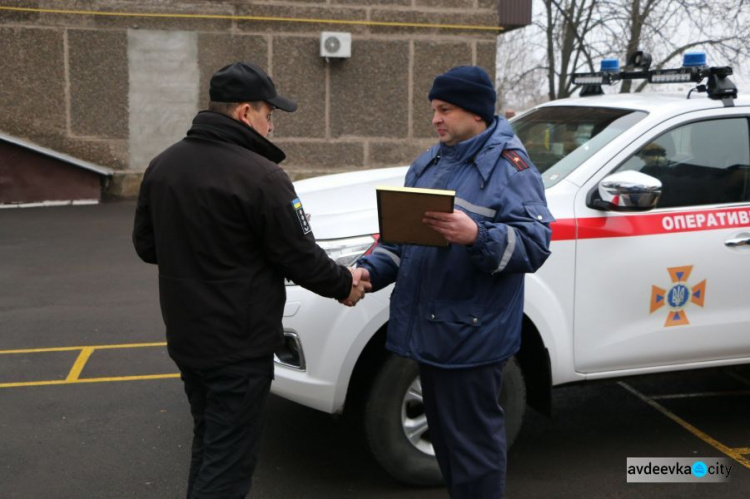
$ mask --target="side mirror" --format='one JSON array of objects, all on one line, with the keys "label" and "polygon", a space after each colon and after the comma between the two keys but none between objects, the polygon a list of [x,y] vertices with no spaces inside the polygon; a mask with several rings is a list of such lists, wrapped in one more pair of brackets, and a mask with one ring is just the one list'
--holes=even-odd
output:
[{"label": "side mirror", "polygon": [[630,170],[615,173],[602,179],[598,186],[598,199],[593,199],[590,206],[597,209],[620,211],[642,211],[652,209],[656,206],[662,191],[662,183],[658,179],[640,172]]}]

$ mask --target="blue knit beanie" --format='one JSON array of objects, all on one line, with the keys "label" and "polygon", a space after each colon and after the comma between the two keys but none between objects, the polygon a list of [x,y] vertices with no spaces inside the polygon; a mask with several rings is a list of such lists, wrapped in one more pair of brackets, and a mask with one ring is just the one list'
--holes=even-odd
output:
[{"label": "blue knit beanie", "polygon": [[493,122],[495,114],[496,92],[493,84],[488,74],[481,68],[477,66],[461,66],[451,69],[443,74],[436,77],[428,96],[429,101],[437,99],[450,103],[479,116],[489,125]]}]

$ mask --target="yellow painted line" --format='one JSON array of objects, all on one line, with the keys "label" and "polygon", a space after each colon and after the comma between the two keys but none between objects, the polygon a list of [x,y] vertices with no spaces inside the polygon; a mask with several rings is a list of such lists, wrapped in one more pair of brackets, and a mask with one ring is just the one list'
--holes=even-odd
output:
[{"label": "yellow painted line", "polygon": [[207,19],[230,20],[263,21],[299,23],[313,23],[374,26],[429,28],[464,30],[503,31],[503,27],[471,25],[412,23],[377,21],[344,20],[311,18],[296,18],[261,16],[219,15],[207,14],[148,13],[122,12],[108,12],[77,10],[48,9],[13,7],[0,7],[0,10],[23,12],[76,15],[123,17],[169,18],[180,19]]},{"label": "yellow painted line", "polygon": [[750,459],[744,457],[742,452],[738,452],[738,449],[729,448],[692,425],[653,400],[626,383],[622,382],[618,382],[619,385],[652,407],[663,414],[706,443],[710,445],[747,468],[750,469]]},{"label": "yellow painted line", "polygon": [[70,385],[74,384],[131,381],[146,380],[167,379],[180,378],[180,373],[174,373],[170,374],[151,375],[135,376],[110,377],[94,378],[88,378],[72,380],[60,380],[40,381],[26,382],[4,383],[0,383],[0,388],[30,387],[35,386]]},{"label": "yellow painted line", "polygon": [[750,453],[750,447],[747,447],[743,448],[735,448],[734,450],[739,453],[745,455],[749,455]]},{"label": "yellow painted line", "polygon": [[84,368],[86,363],[94,351],[94,348],[89,347],[87,348],[83,348],[80,353],[66,379],[67,382],[75,381],[79,379],[80,375]]},{"label": "yellow painted line", "polygon": [[170,374],[116,377],[88,378],[80,379],[80,375],[91,355],[97,350],[126,349],[156,347],[165,347],[167,342],[157,342],[155,343],[141,343],[83,346],[61,347],[26,349],[6,350],[0,351],[0,355],[59,352],[81,351],[65,380],[49,380],[25,382],[16,382],[0,383],[0,388],[7,388],[37,386],[64,385],[82,383],[110,382],[174,378],[178,378],[180,374]]},{"label": "yellow painted line", "polygon": [[685,394],[671,394],[649,397],[653,400],[680,399],[689,398],[710,397],[733,396],[745,396],[750,395],[750,390],[745,390],[743,391],[735,391],[713,392],[700,392]]},{"label": "yellow painted line", "polygon": [[159,342],[155,343],[146,343],[124,344],[103,345],[83,346],[60,347],[29,349],[5,350],[0,350],[0,355],[14,354],[39,353],[73,351],[83,350],[89,348],[96,350],[113,349],[122,349],[166,346],[166,342]]}]

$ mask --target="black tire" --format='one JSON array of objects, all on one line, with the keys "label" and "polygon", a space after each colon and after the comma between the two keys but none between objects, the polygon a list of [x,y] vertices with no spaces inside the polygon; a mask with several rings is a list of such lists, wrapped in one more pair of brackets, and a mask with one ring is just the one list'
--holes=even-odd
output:
[{"label": "black tire", "polygon": [[[394,478],[404,483],[419,485],[437,485],[443,482],[442,476],[434,455],[422,451],[409,441],[404,430],[403,419],[404,400],[410,387],[418,378],[418,367],[416,362],[393,355],[391,355],[382,366],[375,378],[365,407],[364,422],[367,441],[372,454],[381,466]],[[415,418],[424,417],[424,408],[417,405],[409,416]]]},{"label": "black tire", "polygon": [[[416,485],[438,485],[444,482],[429,441],[429,430],[422,432],[415,445],[407,436],[404,422],[419,422],[424,416],[424,410],[420,403],[421,387],[418,383],[418,366],[414,361],[391,355],[382,366],[374,380],[365,406],[364,419],[365,434],[370,450],[377,461],[392,477],[404,483]],[[507,363],[504,372],[501,402],[506,414],[506,435],[509,449],[519,432],[525,411],[526,391],[521,370],[514,358]],[[410,393],[410,388],[419,388]],[[422,429],[426,430],[426,422]]]}]

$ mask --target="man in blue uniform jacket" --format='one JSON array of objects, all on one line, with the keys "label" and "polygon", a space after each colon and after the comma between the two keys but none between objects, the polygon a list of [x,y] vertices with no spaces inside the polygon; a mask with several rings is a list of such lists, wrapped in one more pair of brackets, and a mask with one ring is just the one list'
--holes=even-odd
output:
[{"label": "man in blue uniform jacket", "polygon": [[487,72],[477,66],[460,66],[437,77],[429,94],[434,115],[432,121],[440,142],[425,152],[410,167],[405,182],[408,187],[455,189],[456,195],[454,213],[426,213],[424,222],[443,235],[450,245],[446,247],[383,244],[357,264],[369,273],[374,292],[396,281],[391,299],[387,349],[418,362],[427,419],[438,463],[452,498],[502,498],[505,485],[506,451],[504,412],[498,403],[504,364],[520,349],[525,273],[536,271],[549,256],[552,216],[548,210],[541,177],[506,119],[495,115],[496,93]]}]

